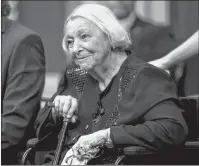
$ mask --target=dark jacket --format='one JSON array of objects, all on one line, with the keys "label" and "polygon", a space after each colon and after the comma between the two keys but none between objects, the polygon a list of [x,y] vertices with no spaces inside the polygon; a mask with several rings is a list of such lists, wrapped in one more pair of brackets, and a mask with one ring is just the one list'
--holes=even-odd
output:
[{"label": "dark jacket", "polygon": [[[169,75],[164,71],[146,63],[136,58],[132,55],[129,56],[122,65],[118,73],[104,91],[100,92],[97,81],[90,76],[80,72],[78,69],[68,69],[62,80],[64,83],[59,84],[60,90],[59,94],[66,95],[70,94],[74,97],[79,98],[79,120],[75,125],[71,124],[70,125],[67,132],[67,140],[64,145],[64,150],[67,151],[77,140],[82,135],[88,134],[105,128],[111,128],[111,138],[116,148],[131,146],[141,146],[153,151],[157,151],[182,144],[185,140],[187,135],[187,127],[182,115],[182,111],[183,111],[176,92],[176,87]],[[37,136],[41,139],[48,135],[51,136],[51,140],[47,143],[52,145],[56,143],[57,136],[63,121],[60,121],[55,124],[52,120],[50,109],[44,109],[38,117],[37,128]],[[99,115],[99,107],[105,108],[105,113],[102,117],[99,122],[95,123],[94,119]],[[63,151],[62,157],[66,154]]]},{"label": "dark jacket", "polygon": [[130,33],[132,41],[132,46],[139,58],[147,62],[150,61],[160,58],[164,56],[175,48],[179,45],[179,42],[174,33],[171,26],[160,26],[145,22],[137,18],[135,22],[130,31]]},{"label": "dark jacket", "polygon": [[1,60],[2,64],[1,79],[1,121],[1,134],[2,164],[11,164],[15,163],[16,151],[20,151],[21,148],[25,147],[27,139],[33,136],[33,123],[35,119],[40,108],[40,104],[41,96],[43,91],[45,76],[45,63],[44,50],[43,46],[42,41],[38,34],[23,26],[16,22],[3,17],[2,20],[2,27],[1,31],[2,37],[2,55]]}]

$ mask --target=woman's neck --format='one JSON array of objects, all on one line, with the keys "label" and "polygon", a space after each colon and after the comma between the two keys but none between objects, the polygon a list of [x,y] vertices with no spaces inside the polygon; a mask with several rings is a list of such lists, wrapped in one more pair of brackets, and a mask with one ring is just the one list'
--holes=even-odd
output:
[{"label": "woman's neck", "polygon": [[99,87],[101,91],[105,90],[107,86],[108,86],[112,79],[118,72],[122,64],[127,57],[125,51],[122,51],[118,52],[111,52],[111,53],[105,60],[103,64],[104,65],[96,66],[92,72],[89,72],[92,77],[96,79],[99,83]]}]

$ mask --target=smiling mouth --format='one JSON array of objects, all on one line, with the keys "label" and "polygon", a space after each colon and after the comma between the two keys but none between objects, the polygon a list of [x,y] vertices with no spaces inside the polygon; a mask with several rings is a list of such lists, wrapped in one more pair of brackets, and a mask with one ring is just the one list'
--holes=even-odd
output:
[{"label": "smiling mouth", "polygon": [[77,61],[82,61],[88,58],[89,56],[86,57],[76,58]]},{"label": "smiling mouth", "polygon": [[81,60],[82,59],[88,58],[86,57],[82,57],[80,58],[76,58]]}]

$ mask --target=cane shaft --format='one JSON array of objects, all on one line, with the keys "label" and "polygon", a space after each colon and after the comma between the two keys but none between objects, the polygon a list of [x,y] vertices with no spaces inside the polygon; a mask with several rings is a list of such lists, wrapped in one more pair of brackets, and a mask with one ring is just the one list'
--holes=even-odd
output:
[{"label": "cane shaft", "polygon": [[56,147],[55,155],[53,163],[53,165],[58,165],[58,164],[60,157],[63,145],[63,144],[65,140],[66,131],[68,123],[68,119],[66,120],[64,120],[61,130],[59,139],[58,140],[57,149]]}]

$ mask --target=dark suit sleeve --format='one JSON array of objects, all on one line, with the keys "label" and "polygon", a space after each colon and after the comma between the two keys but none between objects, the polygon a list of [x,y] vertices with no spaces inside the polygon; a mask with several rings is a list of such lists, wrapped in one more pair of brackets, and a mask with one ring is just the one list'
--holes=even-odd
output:
[{"label": "dark suit sleeve", "polygon": [[[181,144],[185,141],[187,134],[188,130],[184,118],[183,120],[182,111],[183,111],[181,107],[178,99],[176,95],[176,87],[166,72],[163,71],[154,67],[145,67],[139,72],[135,81],[128,90],[126,96],[124,96],[124,99],[120,106],[120,111],[122,116],[122,111],[131,111],[128,117],[122,117],[130,123],[127,124],[111,127],[111,138],[115,145],[136,146],[141,146],[146,148],[150,150],[158,150],[170,147],[175,145],[177,146]],[[137,123],[131,123],[131,118],[136,117],[141,122]]]},{"label": "dark suit sleeve", "polygon": [[22,139],[27,131],[29,125],[32,118],[36,117],[37,114],[40,108],[40,102],[45,80],[45,63],[44,50],[42,42],[39,36],[32,34],[34,35],[28,35],[15,45],[11,55],[9,67],[7,75],[7,80],[4,98],[2,102],[3,113],[2,114],[2,135],[1,140],[2,144],[2,150],[6,149],[19,144]]}]

